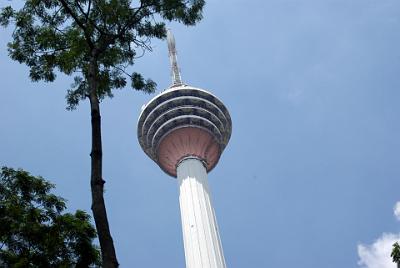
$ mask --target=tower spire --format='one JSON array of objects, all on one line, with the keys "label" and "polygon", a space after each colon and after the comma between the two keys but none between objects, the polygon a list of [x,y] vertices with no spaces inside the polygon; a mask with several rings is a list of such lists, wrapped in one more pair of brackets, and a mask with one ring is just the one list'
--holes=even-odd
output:
[{"label": "tower spire", "polygon": [[177,54],[175,44],[175,40],[173,35],[170,29],[167,29],[167,37],[169,56],[171,68],[172,82],[172,87],[182,85],[181,75],[180,74],[177,61]]}]

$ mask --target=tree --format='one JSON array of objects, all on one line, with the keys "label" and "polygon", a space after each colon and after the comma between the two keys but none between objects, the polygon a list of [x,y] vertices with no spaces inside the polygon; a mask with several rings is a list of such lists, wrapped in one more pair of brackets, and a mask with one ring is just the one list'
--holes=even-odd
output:
[{"label": "tree", "polygon": [[398,242],[395,242],[393,245],[392,251],[391,254],[392,259],[394,263],[397,263],[397,267],[400,268],[400,246]]},{"label": "tree", "polygon": [[77,210],[74,214],[68,213],[63,213],[66,207],[65,200],[51,193],[51,189],[55,186],[40,177],[34,177],[25,171],[2,167],[0,175],[0,267],[87,267],[99,263],[100,257],[100,252],[92,243],[97,234],[90,222],[90,217],[83,211]]},{"label": "tree", "polygon": [[66,96],[68,109],[75,109],[81,100],[88,99],[90,104],[91,112],[92,141],[91,150],[91,177],[92,209],[101,249],[104,267],[117,267],[118,263],[109,227],[103,194],[104,182],[102,175],[102,152],[100,101],[106,97],[112,97],[114,89],[125,88],[128,78],[134,89],[150,93],[155,91],[156,83],[150,79],[145,79],[138,72],[128,73],[127,68],[133,64],[138,55],[151,50],[150,38],[164,38],[166,34],[164,21],[175,21],[188,25],[194,25],[201,19],[204,0],[142,0],[138,1],[122,0],[26,0],[24,6],[17,11],[10,6],[3,8],[0,17],[0,24],[5,27],[12,23],[16,26],[9,47],[9,54],[12,59],[25,64],[30,68],[30,78],[34,81],[42,80],[50,82],[55,80],[57,71],[70,75],[75,75],[73,83]]}]

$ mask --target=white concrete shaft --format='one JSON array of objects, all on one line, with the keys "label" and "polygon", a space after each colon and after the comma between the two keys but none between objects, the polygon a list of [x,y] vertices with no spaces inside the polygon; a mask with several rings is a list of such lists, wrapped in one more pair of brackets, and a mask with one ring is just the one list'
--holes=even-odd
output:
[{"label": "white concrete shaft", "polygon": [[208,184],[206,170],[202,162],[195,158],[189,158],[182,161],[177,168],[177,174],[179,186],[179,196],[184,244],[186,264],[186,268],[203,268],[207,267],[218,268],[225,268],[226,266],[223,254],[221,242],[214,210],[211,201],[211,196]]}]

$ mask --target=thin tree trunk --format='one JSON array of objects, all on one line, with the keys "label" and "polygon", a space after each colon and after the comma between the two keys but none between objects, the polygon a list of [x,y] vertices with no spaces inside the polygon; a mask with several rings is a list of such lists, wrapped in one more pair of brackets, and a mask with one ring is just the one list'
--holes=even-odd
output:
[{"label": "thin tree trunk", "polygon": [[91,174],[92,210],[98,235],[102,254],[102,267],[107,268],[113,268],[118,267],[118,263],[112,238],[109,227],[105,204],[103,195],[104,191],[104,184],[105,182],[102,177],[102,151],[101,128],[101,121],[99,101],[97,94],[97,84],[96,77],[98,70],[96,59],[92,59],[90,63],[89,70],[88,81],[90,93],[89,95],[91,110],[92,143],[91,154]]}]

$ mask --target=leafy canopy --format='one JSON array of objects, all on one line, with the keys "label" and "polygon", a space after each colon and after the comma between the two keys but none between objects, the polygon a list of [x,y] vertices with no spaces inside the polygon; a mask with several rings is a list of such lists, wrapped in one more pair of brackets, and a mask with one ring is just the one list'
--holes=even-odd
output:
[{"label": "leafy canopy", "polygon": [[26,0],[23,8],[16,10],[9,6],[2,9],[0,16],[0,24],[5,27],[11,23],[15,24],[13,39],[8,45],[11,58],[21,63],[25,63],[30,69],[30,78],[34,81],[42,80],[47,81],[53,81],[56,77],[57,70],[68,75],[75,75],[74,82],[68,91],[67,96],[68,108],[73,109],[83,99],[89,95],[89,70],[90,64],[94,64],[97,71],[96,83],[97,89],[97,95],[100,100],[107,96],[112,97],[112,90],[125,87],[129,78],[131,86],[135,89],[150,93],[156,89],[156,83],[150,79],[144,79],[142,75],[136,72],[127,73],[126,68],[134,63],[135,59],[147,50],[151,50],[150,38],[164,38],[166,34],[164,20],[175,21],[188,25],[193,25],[201,19],[204,0],[142,0],[138,1],[122,0]]},{"label": "leafy canopy", "polygon": [[78,210],[74,214],[68,213],[63,213],[66,207],[65,200],[51,193],[53,185],[40,177],[35,177],[22,170],[16,170],[2,166],[0,176],[0,267],[87,267],[99,263],[100,255],[99,251],[92,243],[97,234],[90,222],[90,217],[83,211]]}]

